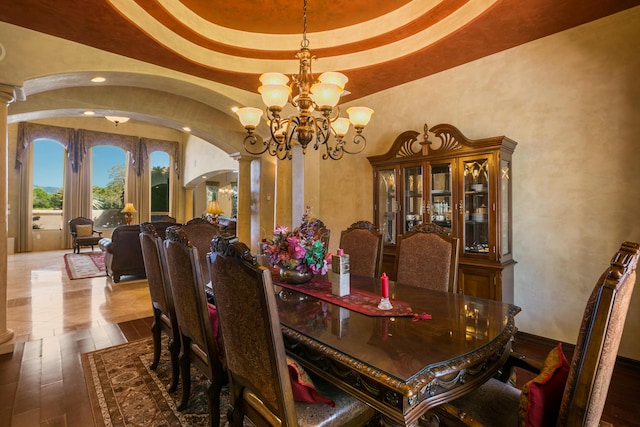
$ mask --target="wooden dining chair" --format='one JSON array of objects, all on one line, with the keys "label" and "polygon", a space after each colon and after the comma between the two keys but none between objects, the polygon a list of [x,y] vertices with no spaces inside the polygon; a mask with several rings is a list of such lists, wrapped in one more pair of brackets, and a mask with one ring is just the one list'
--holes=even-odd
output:
[{"label": "wooden dining chair", "polygon": [[304,403],[295,401],[280,324],[274,288],[269,270],[257,264],[246,245],[229,237],[218,236],[213,240],[209,259],[213,288],[218,308],[220,326],[231,390],[233,411],[228,415],[234,427],[241,427],[245,416],[257,426],[345,426],[362,425],[374,416],[374,411],[363,403],[325,382],[314,378],[315,385],[321,394],[335,403],[334,408],[325,403]]},{"label": "wooden dining chair", "polygon": [[207,303],[197,250],[189,241],[185,233],[178,228],[169,228],[163,246],[167,274],[172,292],[181,338],[181,349],[179,359],[182,382],[182,393],[178,409],[183,410],[188,404],[191,388],[190,368],[192,364],[207,377],[209,382],[207,390],[208,405],[210,417],[210,425],[217,427],[220,423],[220,392],[226,380],[222,364],[221,356],[216,339],[217,333],[217,315],[214,307]]},{"label": "wooden dining chair", "polygon": [[383,237],[375,225],[368,221],[362,221],[354,222],[346,229],[341,232],[339,247],[349,256],[350,270],[351,274],[375,278],[380,277],[382,265],[382,247]]},{"label": "wooden dining chair", "polygon": [[178,228],[183,231],[192,245],[197,249],[198,259],[200,266],[200,270],[203,275],[202,279],[204,284],[209,281],[209,276],[206,256],[210,249],[211,241],[213,237],[221,233],[219,227],[215,224],[213,224],[202,218],[197,217],[190,220],[185,225],[176,226],[173,228]]},{"label": "wooden dining chair", "polygon": [[163,270],[161,258],[163,241],[152,224],[143,222],[140,226],[141,231],[139,235],[145,269],[151,298],[153,313],[153,322],[151,328],[154,347],[154,357],[150,366],[153,371],[157,368],[161,353],[161,334],[165,333],[168,338],[168,346],[170,355],[172,374],[168,392],[174,392],[177,388],[179,377],[179,367],[178,358],[180,350],[180,337],[178,323],[173,302],[173,297]]},{"label": "wooden dining chair", "polygon": [[493,379],[467,395],[439,408],[444,418],[453,417],[463,425],[483,425],[495,427],[520,425],[535,426],[577,426],[598,427],[603,411],[625,321],[636,279],[636,271],[640,245],[636,243],[624,242],[611,260],[610,266],[599,278],[587,302],[570,366],[559,344],[549,352],[543,365],[532,363],[522,355],[512,354],[508,361],[513,366],[523,368],[539,374],[519,390],[509,384]]},{"label": "wooden dining chair", "polygon": [[413,227],[406,233],[398,237],[396,253],[396,281],[403,284],[436,290],[456,292],[459,254],[459,242],[457,238],[452,237],[442,228],[435,224],[429,223],[424,223]]}]

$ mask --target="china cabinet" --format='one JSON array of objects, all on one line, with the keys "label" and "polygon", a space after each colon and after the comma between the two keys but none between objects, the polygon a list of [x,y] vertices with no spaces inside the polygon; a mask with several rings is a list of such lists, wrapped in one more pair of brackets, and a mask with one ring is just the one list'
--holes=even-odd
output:
[{"label": "china cabinet", "polygon": [[426,221],[437,224],[459,239],[461,245],[457,289],[460,293],[513,303],[513,273],[511,209],[512,176],[511,159],[517,142],[503,136],[473,140],[466,138],[454,125],[440,124],[429,128],[426,124],[422,135],[416,131],[405,131],[398,136],[386,154],[368,158],[372,166],[374,182],[374,221],[384,236],[383,269],[395,279],[395,257],[397,237],[416,225]]}]

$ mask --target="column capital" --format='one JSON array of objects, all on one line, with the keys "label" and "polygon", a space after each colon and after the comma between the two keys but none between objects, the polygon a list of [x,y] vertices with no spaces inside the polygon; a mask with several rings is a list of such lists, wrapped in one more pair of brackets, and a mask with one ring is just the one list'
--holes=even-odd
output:
[{"label": "column capital", "polygon": [[233,159],[239,162],[243,161],[248,162],[246,161],[250,162],[254,160],[260,159],[260,157],[258,156],[248,155],[238,152],[228,155]]},{"label": "column capital", "polygon": [[17,99],[16,86],[0,83],[0,101],[1,101],[8,105],[14,102]]}]

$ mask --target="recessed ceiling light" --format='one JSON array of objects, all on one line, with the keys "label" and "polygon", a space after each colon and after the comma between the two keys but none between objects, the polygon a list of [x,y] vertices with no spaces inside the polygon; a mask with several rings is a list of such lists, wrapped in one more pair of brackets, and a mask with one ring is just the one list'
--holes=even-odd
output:
[{"label": "recessed ceiling light", "polygon": [[182,129],[186,132],[191,132],[191,128],[187,126],[184,126]]},{"label": "recessed ceiling light", "polygon": [[87,116],[90,116],[95,115],[95,112],[93,111],[84,111],[83,114]]},{"label": "recessed ceiling light", "polygon": [[92,82],[96,83],[100,83],[106,81],[106,78],[97,76],[91,79]]},{"label": "recessed ceiling light", "polygon": [[231,111],[235,113],[239,110],[239,107],[235,106],[231,108]]},{"label": "recessed ceiling light", "polygon": [[204,175],[200,178],[205,179],[208,177],[205,175]]}]

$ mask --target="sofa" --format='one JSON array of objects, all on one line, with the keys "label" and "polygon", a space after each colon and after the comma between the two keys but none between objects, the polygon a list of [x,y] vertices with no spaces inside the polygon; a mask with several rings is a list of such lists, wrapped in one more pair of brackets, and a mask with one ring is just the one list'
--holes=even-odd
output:
[{"label": "sofa", "polygon": [[[129,275],[133,276],[146,277],[145,269],[139,236],[140,232],[140,224],[132,224],[130,225],[120,225],[114,229],[111,238],[104,238],[99,241],[99,248],[105,253],[105,264],[107,276],[110,276],[115,283],[119,282],[122,276]],[[181,225],[174,222],[164,221],[150,222],[156,229],[161,238],[165,239],[165,231],[169,226]]]}]

